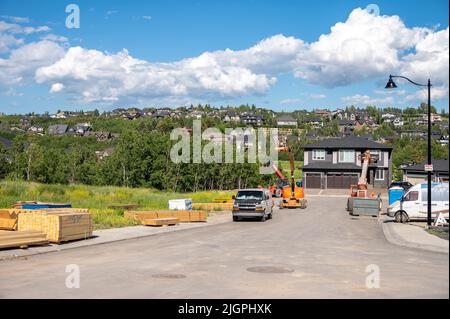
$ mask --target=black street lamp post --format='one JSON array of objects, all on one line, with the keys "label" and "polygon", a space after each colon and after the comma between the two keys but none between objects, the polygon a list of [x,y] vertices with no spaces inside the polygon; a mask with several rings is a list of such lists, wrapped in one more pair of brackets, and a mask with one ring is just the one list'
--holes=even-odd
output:
[{"label": "black street lamp post", "polygon": [[398,87],[393,80],[393,78],[400,78],[404,79],[417,86],[427,87],[428,91],[428,126],[427,159],[428,168],[427,173],[428,180],[427,191],[427,223],[430,227],[432,223],[432,218],[431,211],[432,213],[431,196],[431,187],[432,173],[429,169],[432,163],[431,156],[431,96],[431,83],[429,78],[427,84],[420,84],[413,81],[403,76],[396,76],[390,75],[389,80],[385,87],[387,89],[393,89]]}]

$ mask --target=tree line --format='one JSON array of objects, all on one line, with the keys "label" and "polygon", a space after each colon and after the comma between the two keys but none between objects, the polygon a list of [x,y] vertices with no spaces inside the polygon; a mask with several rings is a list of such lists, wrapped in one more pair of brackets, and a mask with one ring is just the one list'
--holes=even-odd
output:
[{"label": "tree line", "polygon": [[60,137],[29,137],[21,135],[14,138],[12,146],[8,150],[0,148],[0,178],[29,181],[53,184],[70,184],[105,185],[154,188],[167,191],[187,192],[217,189],[220,190],[267,185],[275,176],[259,174],[259,163],[247,163],[242,164],[232,163],[174,163],[170,158],[170,151],[175,141],[170,140],[169,131],[141,126],[139,129],[131,129],[123,133],[113,147],[112,155],[100,159],[95,152],[101,146],[109,146],[98,142],[94,138]]}]

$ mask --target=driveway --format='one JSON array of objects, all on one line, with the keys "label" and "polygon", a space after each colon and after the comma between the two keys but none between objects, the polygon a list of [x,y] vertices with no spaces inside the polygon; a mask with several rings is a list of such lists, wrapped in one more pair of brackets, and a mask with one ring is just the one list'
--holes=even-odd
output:
[{"label": "driveway", "polygon": [[[302,210],[276,210],[273,219],[265,222],[249,221],[235,222],[168,233],[138,239],[74,249],[0,262],[0,297],[7,298],[226,298],[449,298],[449,264],[448,255],[401,247],[385,241],[378,219],[349,216],[345,210],[346,198],[310,197],[308,209]],[[80,270],[80,288],[66,288],[67,264],[77,264]],[[379,288],[367,288],[366,280],[375,276],[379,272]]]}]

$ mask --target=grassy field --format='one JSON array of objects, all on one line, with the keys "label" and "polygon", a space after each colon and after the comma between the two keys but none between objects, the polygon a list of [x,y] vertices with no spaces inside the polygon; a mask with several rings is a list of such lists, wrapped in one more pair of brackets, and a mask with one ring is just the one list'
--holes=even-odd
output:
[{"label": "grassy field", "polygon": [[179,194],[181,193],[163,192],[151,189],[139,188],[126,188],[122,187],[75,185],[52,185],[35,183],[4,181],[0,181],[0,208],[11,208],[16,201],[35,201],[65,203],[70,203],[73,207],[88,208],[93,215],[96,230],[99,229],[111,228],[135,225],[136,222],[123,217],[124,209],[112,209],[107,207],[113,205],[136,204],[141,205],[140,210],[149,209],[168,209],[168,200],[180,198],[192,198],[193,202],[211,202],[213,198],[222,197],[230,197],[233,193],[229,191],[214,191]]},{"label": "grassy field", "polygon": [[[302,178],[302,172],[301,168],[303,167],[303,161],[295,161],[295,171],[294,176],[295,174],[295,179],[298,180]],[[284,173],[288,174],[287,175],[286,177],[289,177],[290,171],[290,165],[289,161],[279,161],[281,167]]]}]

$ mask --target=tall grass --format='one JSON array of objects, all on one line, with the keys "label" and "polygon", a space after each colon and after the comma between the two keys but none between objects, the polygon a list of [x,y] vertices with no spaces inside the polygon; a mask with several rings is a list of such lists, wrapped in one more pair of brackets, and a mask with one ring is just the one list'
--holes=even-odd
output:
[{"label": "tall grass", "polygon": [[0,181],[0,208],[10,208],[16,201],[34,201],[64,203],[70,203],[73,207],[88,208],[93,215],[96,230],[97,229],[128,226],[136,224],[136,222],[123,217],[124,209],[112,209],[108,206],[116,205],[133,204],[137,204],[141,206],[139,209],[168,209],[168,200],[180,198],[191,198],[195,202],[211,202],[213,198],[222,197],[230,197],[234,193],[230,191],[207,191],[192,193],[183,193],[165,192],[152,189],[138,188],[130,188],[106,186],[68,185],[56,185],[33,183],[18,181]]}]

